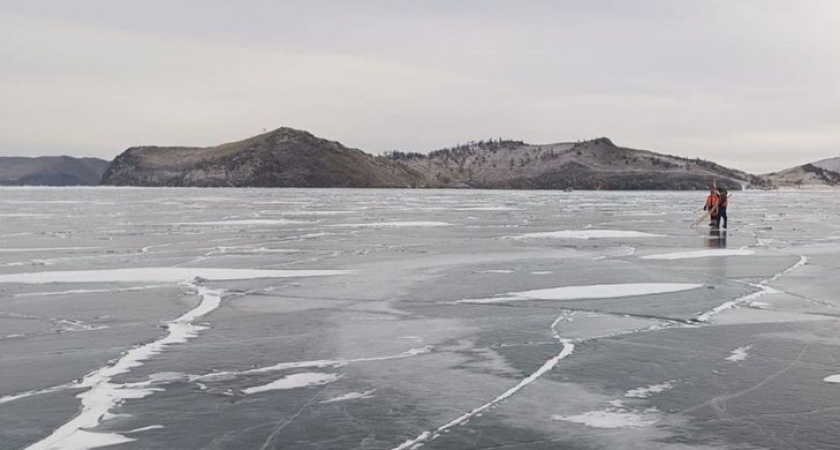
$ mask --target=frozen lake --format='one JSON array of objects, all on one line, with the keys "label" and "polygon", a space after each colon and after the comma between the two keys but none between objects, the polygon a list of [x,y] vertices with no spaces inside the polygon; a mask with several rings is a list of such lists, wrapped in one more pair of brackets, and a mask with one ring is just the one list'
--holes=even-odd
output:
[{"label": "frozen lake", "polygon": [[706,224],[691,228],[704,199],[704,192],[618,192],[229,189],[1,188],[0,193],[0,450],[113,448],[118,449],[668,449],[840,449],[840,206],[837,191],[739,192],[732,198],[729,231],[711,231]]}]

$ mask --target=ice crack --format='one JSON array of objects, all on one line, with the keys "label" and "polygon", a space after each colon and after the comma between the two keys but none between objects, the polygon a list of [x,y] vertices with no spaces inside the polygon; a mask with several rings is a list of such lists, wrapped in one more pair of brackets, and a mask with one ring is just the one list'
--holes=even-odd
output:
[{"label": "ice crack", "polygon": [[97,427],[111,408],[128,399],[142,398],[158,390],[142,384],[121,384],[112,382],[112,378],[129,372],[172,345],[186,343],[206,327],[193,325],[193,321],[208,314],[220,306],[222,291],[215,290],[189,283],[188,285],[197,290],[202,299],[197,306],[176,319],[166,323],[167,333],[164,337],[149,343],[131,349],[112,365],[103,367],[90,373],[72,387],[87,390],[75,396],[81,400],[82,408],[78,415],[58,428],[49,436],[29,446],[25,450],[47,450],[61,448],[88,448],[130,442],[135,440],[116,433],[92,433],[86,430]]}]

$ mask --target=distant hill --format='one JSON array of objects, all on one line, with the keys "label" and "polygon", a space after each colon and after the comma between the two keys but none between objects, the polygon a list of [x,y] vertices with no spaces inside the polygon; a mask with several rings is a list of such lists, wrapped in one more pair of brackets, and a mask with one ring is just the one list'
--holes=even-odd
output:
[{"label": "distant hill", "polygon": [[136,147],[128,149],[115,159],[102,178],[102,183],[109,185],[160,186],[354,187],[496,188],[515,189],[703,189],[714,181],[731,189],[739,189],[744,186],[766,187],[765,179],[699,159],[690,159],[619,147],[606,138],[574,143],[533,145],[511,140],[481,141],[433,152],[429,154],[393,152],[385,156],[374,156],[313,135],[305,131],[288,128],[280,129],[237,142],[205,148],[167,147]]},{"label": "distant hill", "polygon": [[359,188],[424,186],[422,176],[402,164],[369,155],[359,150],[345,147],[339,143],[319,138],[307,132],[288,128],[282,128],[241,141],[207,148],[167,147],[133,147],[118,156],[104,174],[101,184],[110,185],[156,186],[239,187],[344,187]]},{"label": "distant hill", "polygon": [[405,162],[409,167],[449,186],[484,188],[529,189],[600,189],[623,190],[658,189],[703,189],[715,181],[718,185],[737,190],[745,186],[767,187],[768,183],[762,178],[700,159],[690,159],[616,146],[606,137],[588,141],[539,145],[531,145],[516,141],[499,141],[479,142],[434,152],[428,155],[394,152],[388,158]]},{"label": "distant hill", "polygon": [[763,176],[777,186],[786,187],[821,186],[836,186],[840,185],[840,157],[835,157],[791,168],[778,172],[768,174]]},{"label": "distant hill", "polygon": [[103,174],[109,165],[110,161],[94,158],[77,158],[66,156],[58,156],[56,157],[0,157],[0,185],[11,186],[30,185],[55,186],[99,185]]}]

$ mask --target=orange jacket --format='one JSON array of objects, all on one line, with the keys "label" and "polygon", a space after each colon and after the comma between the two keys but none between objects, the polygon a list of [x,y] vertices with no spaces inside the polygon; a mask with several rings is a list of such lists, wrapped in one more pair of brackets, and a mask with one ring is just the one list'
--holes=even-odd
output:
[{"label": "orange jacket", "polygon": [[716,209],[719,205],[720,199],[719,194],[715,193],[707,195],[706,201],[704,207],[705,210],[712,211]]}]

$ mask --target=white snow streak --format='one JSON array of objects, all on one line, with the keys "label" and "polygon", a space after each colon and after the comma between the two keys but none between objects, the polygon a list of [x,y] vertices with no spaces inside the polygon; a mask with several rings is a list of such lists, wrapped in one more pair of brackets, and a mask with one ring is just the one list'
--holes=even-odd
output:
[{"label": "white snow streak", "polygon": [[650,413],[640,413],[624,411],[619,411],[606,410],[602,411],[593,411],[571,416],[552,416],[553,419],[582,424],[594,428],[604,428],[608,429],[623,428],[640,428],[652,426],[659,420],[658,416]]},{"label": "white snow streak", "polygon": [[729,250],[721,249],[719,250],[704,250],[685,252],[672,253],[641,256],[640,259],[653,260],[675,260],[690,259],[710,257],[735,256],[747,256],[756,254],[754,250],[744,249],[735,249]]},{"label": "white snow streak", "polygon": [[67,450],[86,449],[129,442],[135,440],[116,433],[94,433],[85,430],[97,427],[112,407],[127,399],[138,399],[149,395],[158,389],[142,388],[128,384],[115,384],[110,381],[115,377],[129,372],[134,368],[141,366],[143,362],[162,352],[169,346],[187,342],[205,328],[193,325],[193,321],[213,311],[219,306],[222,292],[194,285],[202,299],[198,306],[166,324],[168,333],[164,337],[147,344],[131,349],[112,365],[101,368],[85,376],[74,388],[86,388],[87,390],[77,395],[82,404],[82,410],[78,415],[57,429],[48,437],[27,447],[26,450]]},{"label": "white snow streak", "polygon": [[214,221],[201,222],[179,223],[175,225],[184,226],[238,226],[261,225],[278,225],[301,224],[310,224],[315,222],[283,219],[242,219],[240,220]]},{"label": "white snow streak", "polygon": [[592,239],[621,238],[645,238],[664,237],[664,235],[633,231],[613,230],[563,230],[563,231],[531,233],[512,236],[506,238],[519,240],[526,239],[581,239],[585,240]]},{"label": "white snow streak", "polygon": [[795,264],[787,269],[776,274],[772,277],[764,280],[756,284],[749,284],[752,286],[759,289],[758,291],[724,303],[696,317],[695,320],[701,322],[709,322],[711,318],[724,311],[738,306],[744,303],[750,302],[765,295],[780,293],[779,291],[766,285],[777,280],[784,275],[805,265],[808,261],[807,256],[801,256],[799,261]]},{"label": "white snow streak", "polygon": [[616,284],[569,286],[528,291],[507,293],[497,297],[477,299],[466,299],[457,301],[456,303],[473,303],[478,304],[533,300],[564,300],[626,297],[683,291],[695,289],[704,286],[700,284],[661,283],[632,283],[628,284]]},{"label": "white snow streak", "polygon": [[431,345],[419,348],[413,348],[404,352],[395,355],[350,359],[315,360],[309,361],[287,362],[265,367],[236,372],[215,372],[204,375],[191,376],[189,380],[192,382],[199,381],[211,381],[215,379],[222,379],[233,376],[248,375],[303,368],[330,368],[343,367],[353,363],[383,361],[406,358],[428,353],[434,349]]},{"label": "white snow streak", "polygon": [[331,276],[352,273],[352,271],[332,270],[261,270],[239,269],[197,268],[164,267],[159,268],[152,267],[148,268],[138,268],[99,270],[62,271],[48,272],[34,272],[0,275],[0,283],[42,284],[51,283],[78,283],[137,282],[169,282],[178,283],[198,277],[210,280],[234,280],[264,278],[279,278]]},{"label": "white snow streak", "polygon": [[337,224],[325,225],[329,227],[341,227],[364,228],[391,227],[389,228],[400,227],[437,227],[450,226],[451,224],[445,222],[425,221],[415,221],[411,222],[405,221],[407,222],[381,222],[359,223]]},{"label": "white snow streak", "polygon": [[666,390],[673,389],[673,385],[671,381],[659,384],[651,385],[647,387],[639,388],[630,390],[625,393],[625,397],[632,398],[648,398],[654,394],[660,393]]},{"label": "white snow streak", "polygon": [[574,343],[570,340],[561,338],[554,328],[559,322],[568,316],[564,314],[557,318],[551,326],[553,336],[560,341],[563,346],[561,352],[547,361],[537,370],[508,390],[490,401],[456,418],[432,431],[425,431],[413,439],[408,440],[391,450],[404,450],[417,448],[434,436],[465,423],[470,419],[497,404],[509,398],[524,388],[538,379],[557,365],[559,361],[570,355],[574,349]]},{"label": "white snow streak", "polygon": [[339,379],[340,377],[334,374],[313,373],[300,373],[287,376],[280,379],[264,385],[243,389],[242,392],[247,395],[274,390],[284,390],[330,383]]},{"label": "white snow streak", "polygon": [[357,392],[352,392],[339,396],[328,399],[320,402],[320,403],[325,404],[347,401],[352,400],[373,398],[373,394],[377,391],[375,390],[367,390],[369,391]]},{"label": "white snow streak", "polygon": [[33,252],[49,252],[56,251],[79,250],[92,250],[101,249],[101,247],[57,247],[53,248],[10,248],[0,249],[0,253],[10,253]]}]

